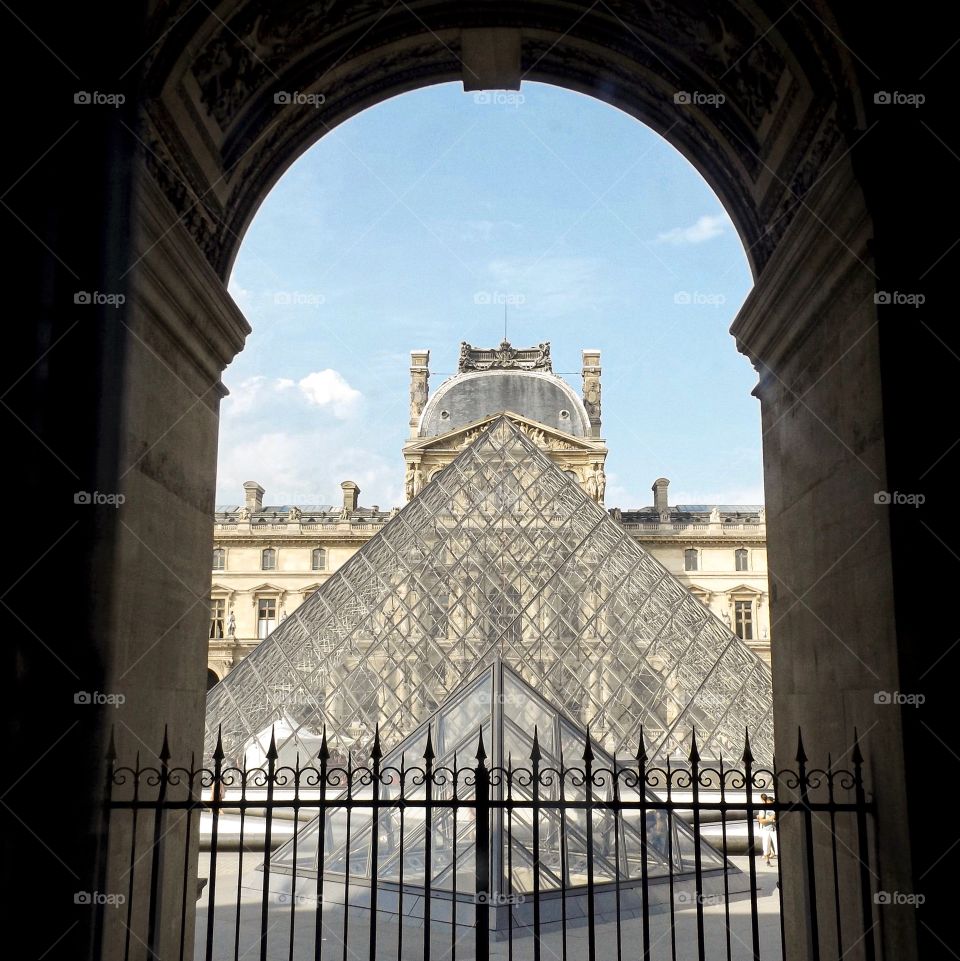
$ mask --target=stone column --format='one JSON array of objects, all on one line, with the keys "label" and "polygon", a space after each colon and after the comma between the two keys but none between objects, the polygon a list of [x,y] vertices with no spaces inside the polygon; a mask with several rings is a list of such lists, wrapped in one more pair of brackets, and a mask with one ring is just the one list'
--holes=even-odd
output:
[{"label": "stone column", "polygon": [[411,437],[416,437],[419,427],[420,418],[429,397],[429,368],[430,350],[417,350],[411,352],[410,381],[410,413],[409,424]]},{"label": "stone column", "polygon": [[[813,768],[825,765],[827,752],[848,768],[855,726],[860,731],[866,780],[877,804],[878,890],[913,891],[901,712],[877,700],[877,691],[900,691],[889,512],[877,506],[874,493],[887,487],[875,286],[869,242],[872,229],[861,193],[848,163],[838,163],[807,197],[731,327],[739,349],[750,357],[760,376],[755,392],[761,404],[771,619],[778,637],[771,650],[777,763],[794,767],[800,726]],[[797,824],[784,820],[782,836],[786,860],[794,869],[784,875],[786,939],[800,957],[810,956],[810,911],[804,907],[805,866]],[[905,912],[885,933],[885,957],[913,958],[913,916]],[[834,915],[829,885],[821,885],[821,942],[830,943]],[[844,856],[857,849],[851,824],[837,825]],[[844,899],[843,932],[857,930],[858,908]],[[820,832],[815,853],[819,864],[830,863],[826,835]]]},{"label": "stone column", "polygon": [[601,437],[601,382],[600,350],[584,349],[582,355],[583,398],[591,427],[591,437]]}]

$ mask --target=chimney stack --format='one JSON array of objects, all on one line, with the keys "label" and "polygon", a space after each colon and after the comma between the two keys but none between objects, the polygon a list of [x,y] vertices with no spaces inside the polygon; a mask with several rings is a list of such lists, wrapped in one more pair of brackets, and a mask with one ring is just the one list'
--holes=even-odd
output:
[{"label": "chimney stack", "polygon": [[600,382],[601,372],[600,360],[601,354],[599,350],[593,349],[583,349],[582,356],[583,399],[591,427],[591,437],[601,437],[601,386]]},{"label": "chimney stack", "polygon": [[420,417],[427,402],[429,394],[429,368],[430,350],[413,350],[410,355],[411,359],[410,372],[410,415],[409,424],[411,437],[416,437],[418,432]]},{"label": "chimney stack", "polygon": [[661,477],[654,482],[652,489],[654,496],[654,506],[661,520],[668,521],[670,517],[668,501],[668,495],[669,479]]},{"label": "chimney stack", "polygon": [[243,484],[245,495],[245,507],[251,513],[258,513],[262,511],[263,503],[264,489],[255,481],[248,481]]},{"label": "chimney stack", "polygon": [[343,512],[347,513],[351,513],[357,510],[360,490],[357,484],[348,480],[341,483],[341,487],[343,492]]}]

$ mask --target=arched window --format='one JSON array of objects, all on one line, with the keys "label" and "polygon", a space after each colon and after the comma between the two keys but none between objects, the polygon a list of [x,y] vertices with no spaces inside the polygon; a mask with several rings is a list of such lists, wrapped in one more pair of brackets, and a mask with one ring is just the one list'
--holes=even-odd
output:
[{"label": "arched window", "polygon": [[749,571],[749,554],[748,550],[744,548],[740,548],[735,551],[735,571]]},{"label": "arched window", "polygon": [[699,551],[694,548],[689,548],[684,551],[684,571],[697,571],[699,568]]},{"label": "arched window", "polygon": [[213,553],[212,566],[213,570],[225,570],[225,549],[221,548],[214,548]]},{"label": "arched window", "polygon": [[207,689],[208,691],[215,685],[219,682],[219,678],[215,671],[209,668],[208,667],[207,676]]},{"label": "arched window", "polygon": [[276,570],[276,549],[268,548],[262,551],[261,558],[261,570]]},{"label": "arched window", "polygon": [[312,570],[319,571],[327,569],[327,550],[323,548],[315,548],[312,552],[312,558],[311,562]]}]

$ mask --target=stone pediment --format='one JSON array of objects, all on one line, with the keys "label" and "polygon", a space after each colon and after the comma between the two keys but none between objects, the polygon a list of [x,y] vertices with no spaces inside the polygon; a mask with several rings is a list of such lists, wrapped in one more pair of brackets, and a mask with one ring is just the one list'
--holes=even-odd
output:
[{"label": "stone pediment", "polygon": [[404,446],[404,453],[435,451],[440,452],[457,452],[466,448],[503,415],[512,422],[542,450],[596,453],[605,454],[606,446],[602,441],[574,436],[513,412],[506,411],[485,417],[441,435],[411,440]]}]

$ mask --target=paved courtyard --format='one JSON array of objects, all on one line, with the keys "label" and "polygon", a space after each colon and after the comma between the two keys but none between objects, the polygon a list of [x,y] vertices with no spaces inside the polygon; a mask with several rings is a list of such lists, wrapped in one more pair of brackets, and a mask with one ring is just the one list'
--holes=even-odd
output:
[{"label": "paved courtyard", "polygon": [[[260,862],[256,855],[245,855],[242,879],[238,877],[238,855],[222,853],[218,858],[213,958],[217,961],[259,957],[261,922],[261,897],[257,887],[263,876],[252,869]],[[293,923],[293,959],[315,959],[315,903],[291,905],[271,895],[267,916],[268,958],[286,961],[291,957],[291,919]],[[324,906],[323,918],[322,961],[358,961],[369,958],[370,923],[368,911],[354,908],[345,919],[341,905]],[[659,961],[691,961],[697,957],[696,907],[691,903],[677,903],[672,935],[669,908],[660,905],[650,921],[651,956]],[[757,860],[760,956],[767,961],[781,960],[777,869]],[[423,957],[423,926],[412,919],[400,925],[395,917],[381,913],[377,926],[376,958],[414,961]],[[587,957],[588,928],[582,925],[566,929],[566,954],[559,925],[545,926],[540,944],[542,961],[578,961]],[[438,961],[474,958],[474,932],[471,927],[434,924],[431,934],[431,959]],[[730,959],[740,961],[752,958],[750,900],[742,894],[730,903]],[[727,957],[727,934],[723,903],[704,904],[706,958],[724,961]],[[533,958],[533,939],[528,929],[514,930],[512,955],[507,940],[490,940],[490,958],[520,961]],[[623,958],[638,958],[643,948],[641,919],[626,919],[621,922],[620,937]],[[616,961],[618,954],[617,926],[613,921],[596,925],[597,958],[601,961]],[[196,959],[205,957],[207,891],[197,906]],[[743,871],[749,870],[746,857],[733,857],[732,862]],[[209,875],[206,854],[200,862],[200,876]],[[240,883],[241,911],[237,928],[238,879]]]}]

